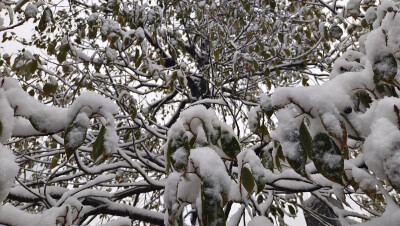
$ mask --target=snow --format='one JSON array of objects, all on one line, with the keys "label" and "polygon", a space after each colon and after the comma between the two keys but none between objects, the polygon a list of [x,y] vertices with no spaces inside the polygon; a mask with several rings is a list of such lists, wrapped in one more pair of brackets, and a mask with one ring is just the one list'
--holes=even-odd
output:
[{"label": "snow", "polygon": [[267,217],[263,216],[257,216],[253,217],[251,221],[248,224],[248,226],[273,226],[273,225],[269,219]]},{"label": "snow", "polygon": [[259,125],[259,118],[258,113],[261,110],[259,106],[258,106],[251,109],[248,114],[248,124],[250,131],[255,132],[256,132]]},{"label": "snow", "polygon": [[260,107],[263,111],[268,112],[274,109],[272,104],[271,102],[271,98],[268,96],[264,94],[263,94],[261,95],[260,96]]},{"label": "snow", "polygon": [[121,217],[123,218],[119,218],[115,220],[110,220],[110,221],[106,223],[101,225],[102,226],[130,226],[132,225],[131,220],[130,218],[126,217]]},{"label": "snow", "polygon": [[145,39],[145,34],[143,28],[139,27],[135,32],[135,34],[137,38],[142,40]]},{"label": "snow", "polygon": [[375,7],[369,7],[366,12],[365,15],[365,17],[366,21],[370,24],[374,24],[372,23],[376,20],[377,16],[376,12],[377,8]]},{"label": "snow", "polygon": [[222,202],[222,198],[221,194],[228,195],[230,190],[231,185],[231,181],[225,169],[225,166],[221,159],[214,150],[207,147],[203,147],[191,150],[189,158],[191,163],[188,170],[190,172],[197,172],[200,176],[203,183],[207,180],[207,184],[212,187],[206,187],[206,190],[204,192],[218,200]]},{"label": "snow", "polygon": [[15,125],[14,115],[14,111],[10,106],[6,98],[4,90],[0,88],[0,132],[0,143],[4,143],[5,142],[10,138],[12,134],[13,128]]},{"label": "snow", "polygon": [[[261,184],[265,184],[267,180],[267,171],[263,166],[260,159],[255,153],[253,150],[249,149],[245,149],[245,150],[239,153],[237,157],[238,163],[238,169],[240,169],[243,167],[247,167],[251,169],[251,172],[254,177],[255,181],[260,183]],[[239,179],[241,176],[241,171],[239,171]],[[255,185],[255,191],[258,192],[256,187]]]},{"label": "snow", "polygon": [[66,146],[71,148],[79,146],[83,143],[86,138],[86,131],[89,125],[89,119],[85,112],[84,114],[83,112],[77,115],[73,123],[74,127],[67,134],[65,138],[65,139],[69,141],[69,142],[65,144]]},{"label": "snow", "polygon": [[[52,226],[56,225],[56,220],[60,220],[62,224],[65,221],[62,219],[71,219],[68,215],[67,210],[71,207],[64,207],[66,206],[56,208],[54,207],[50,209],[44,211],[40,214],[33,214],[22,211],[16,207],[11,205],[7,204],[0,207],[0,222],[4,223],[8,225],[19,226],[25,226],[28,224],[34,226]],[[65,218],[63,217],[57,218],[60,216],[66,216]]]},{"label": "snow", "polygon": [[19,166],[15,163],[15,159],[14,155],[11,150],[1,144],[0,145],[0,204],[4,201],[8,194],[11,187],[14,183],[14,177],[16,176],[19,169]]},{"label": "snow", "polygon": [[360,185],[359,186],[362,190],[366,190],[371,191],[376,190],[375,185],[376,187],[374,179],[372,178],[370,174],[363,170],[357,167],[353,167],[352,170],[352,175],[355,181],[356,182]]},{"label": "snow", "polygon": [[349,16],[357,17],[360,13],[360,0],[349,0],[347,3],[346,8],[348,17]]},{"label": "snow", "polygon": [[376,175],[382,179],[386,179],[385,173],[384,162],[387,157],[389,157],[390,153],[393,149],[393,147],[400,139],[400,132],[397,127],[386,118],[381,118],[376,120],[372,123],[370,136],[366,137],[365,142],[363,147],[364,155],[365,162],[370,170],[374,172]]},{"label": "snow", "polygon": [[187,163],[187,159],[188,155],[187,151],[184,147],[180,147],[173,153],[171,157],[175,162],[176,165],[185,166]]}]

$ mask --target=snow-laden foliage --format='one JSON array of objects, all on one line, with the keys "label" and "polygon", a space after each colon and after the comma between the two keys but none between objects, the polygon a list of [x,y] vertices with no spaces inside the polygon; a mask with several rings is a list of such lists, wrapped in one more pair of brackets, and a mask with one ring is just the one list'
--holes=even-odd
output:
[{"label": "snow-laden foliage", "polygon": [[353,0],[345,1],[310,0],[294,1],[279,0],[199,1],[142,1],[110,0],[88,1],[19,0],[0,2],[0,30],[3,44],[0,50],[0,199],[0,224],[11,225],[160,225],[237,225],[242,221],[251,225],[286,225],[289,217],[304,217],[309,225],[316,223],[342,225],[395,225],[399,221],[400,157],[400,113],[398,64],[400,57],[400,32],[399,3],[390,1]]}]

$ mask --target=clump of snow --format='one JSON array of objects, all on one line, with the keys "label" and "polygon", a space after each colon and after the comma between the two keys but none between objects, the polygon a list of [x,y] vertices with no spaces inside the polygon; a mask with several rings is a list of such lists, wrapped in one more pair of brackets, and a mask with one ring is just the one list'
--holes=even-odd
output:
[{"label": "clump of snow", "polygon": [[[251,172],[254,177],[255,181],[259,184],[265,184],[267,180],[267,171],[263,166],[261,162],[261,159],[256,155],[254,151],[250,149],[247,149],[238,154],[237,158],[238,162],[238,169],[240,169],[247,166],[251,169]],[[239,171],[239,179],[241,176],[241,171]],[[255,188],[256,192],[260,192],[258,191],[257,190],[257,185]]]},{"label": "clump of snow", "polygon": [[4,143],[5,142],[11,137],[13,128],[14,128],[15,123],[14,116],[14,112],[12,108],[10,106],[6,98],[4,90],[0,88],[0,143]]},{"label": "clump of snow", "polygon": [[271,98],[264,94],[260,95],[260,107],[263,111],[268,112],[273,110],[274,108],[271,102]]},{"label": "clump of snow", "polygon": [[375,7],[369,7],[366,12],[365,14],[365,18],[366,20],[369,24],[373,24],[373,23],[377,18],[377,14],[376,12],[377,8]]},{"label": "clump of snow", "polygon": [[299,151],[301,150],[299,136],[299,128],[302,121],[302,117],[294,118],[298,113],[295,109],[288,107],[281,109],[276,112],[276,116],[279,122],[278,126],[275,130],[270,133],[272,139],[279,141],[282,148],[283,153],[287,158],[292,159],[297,159],[299,156]]},{"label": "clump of snow", "polygon": [[135,34],[137,38],[142,40],[145,39],[145,34],[143,28],[139,27],[135,32]]},{"label": "clump of snow", "polygon": [[111,155],[111,154],[116,152],[118,144],[119,138],[115,128],[115,122],[113,116],[110,114],[112,113],[105,113],[104,117],[105,117],[104,121],[102,122],[105,127],[104,142],[105,154],[107,155]]},{"label": "clump of snow", "polygon": [[168,176],[165,187],[164,196],[164,201],[167,211],[165,215],[164,223],[165,225],[169,225],[169,218],[168,216],[174,212],[178,211],[179,207],[179,204],[177,198],[177,193],[178,185],[181,180],[181,174],[176,172],[173,172]]},{"label": "clump of snow", "polygon": [[65,145],[71,148],[76,147],[83,143],[86,137],[86,131],[89,125],[89,120],[88,116],[84,113],[82,112],[77,115],[73,123],[74,125],[70,131],[66,135],[65,140],[69,140],[68,141]]},{"label": "clump of snow", "polygon": [[1,144],[0,145],[0,203],[2,203],[7,196],[11,187],[12,186],[14,182],[14,178],[17,174],[19,167],[15,162],[15,157],[10,149],[7,148]]},{"label": "clump of snow", "polygon": [[132,224],[132,220],[128,217],[123,217],[119,218],[115,220],[110,220],[110,221],[106,223],[101,225],[102,226],[131,226]]},{"label": "clump of snow", "polygon": [[248,226],[273,226],[273,225],[269,219],[267,217],[263,216],[257,216],[253,217],[251,221],[248,224]]},{"label": "clump of snow", "polygon": [[393,151],[393,147],[400,139],[400,132],[397,127],[386,118],[380,118],[373,122],[371,128],[371,134],[365,139],[364,148],[364,158],[369,170],[373,172],[382,179],[386,178],[385,173],[384,163],[387,158],[391,155],[391,151]]},{"label": "clump of snow", "polygon": [[343,133],[343,131],[339,120],[338,119],[337,115],[331,112],[327,112],[321,115],[321,119],[326,128],[331,132],[337,137],[342,137]]},{"label": "clump of snow", "polygon": [[346,11],[348,16],[358,17],[360,13],[360,0],[349,0],[347,3],[346,7]]},{"label": "clump of snow", "polygon": [[260,117],[258,115],[261,110],[259,106],[258,106],[251,109],[248,114],[248,124],[250,131],[255,132],[256,132],[259,125],[259,119]]},{"label": "clump of snow", "polygon": [[390,183],[396,190],[400,190],[400,142],[396,143],[398,144],[395,144],[391,151],[384,161],[384,170]]},{"label": "clump of snow", "polygon": [[226,171],[224,163],[214,150],[207,147],[202,147],[191,150],[189,158],[191,163],[188,170],[190,172],[196,172],[201,178],[203,184],[206,183],[207,185],[204,192],[209,196],[213,197],[217,200],[222,202],[223,198],[222,194],[228,197],[231,185],[231,181],[229,176]]},{"label": "clump of snow", "polygon": [[189,203],[195,203],[200,194],[201,182],[200,178],[197,175],[193,174],[185,174],[187,175],[183,176],[178,186],[177,195],[178,200]]},{"label": "clump of snow", "polygon": [[365,190],[370,191],[376,190],[375,183],[373,179],[370,174],[363,170],[357,167],[353,167],[352,170],[352,175],[355,181],[356,182],[357,182],[362,190],[365,191]]},{"label": "clump of snow", "polygon": [[185,166],[186,166],[187,162],[188,153],[186,149],[183,147],[181,147],[177,149],[171,156],[175,163],[174,164],[178,167],[176,168],[181,168]]}]

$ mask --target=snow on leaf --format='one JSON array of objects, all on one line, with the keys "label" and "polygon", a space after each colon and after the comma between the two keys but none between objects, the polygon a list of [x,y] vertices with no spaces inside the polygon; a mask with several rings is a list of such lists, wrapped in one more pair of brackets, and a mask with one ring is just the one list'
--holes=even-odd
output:
[{"label": "snow on leaf", "polygon": [[386,53],[388,54],[378,55],[376,56],[373,63],[373,71],[376,76],[381,80],[386,82],[390,82],[393,80],[397,73],[397,62],[393,54],[391,53]]},{"label": "snow on leaf", "polygon": [[223,126],[221,128],[221,146],[224,153],[229,157],[235,159],[236,157],[239,153],[241,151],[239,142],[235,136],[234,135],[232,130],[227,130],[231,128]]},{"label": "snow on leaf", "polygon": [[73,121],[67,128],[65,132],[64,139],[65,150],[68,158],[83,144],[86,138],[86,135],[89,123],[89,119],[85,112],[81,112],[83,113],[78,113],[74,120]]},{"label": "snow on leaf", "polygon": [[330,35],[335,39],[340,40],[340,38],[341,38],[343,34],[343,31],[339,26],[335,25],[337,26],[332,26],[330,30]]},{"label": "snow on leaf", "polygon": [[343,184],[342,177],[344,170],[344,161],[341,152],[335,143],[329,135],[325,133],[318,133],[314,138],[312,143],[313,153],[312,159],[318,172],[322,174],[325,177],[339,184]]}]

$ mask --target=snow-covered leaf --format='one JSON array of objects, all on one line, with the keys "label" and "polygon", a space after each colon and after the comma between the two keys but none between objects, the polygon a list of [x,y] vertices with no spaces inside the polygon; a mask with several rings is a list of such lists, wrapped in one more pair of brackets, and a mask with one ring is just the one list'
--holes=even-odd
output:
[{"label": "snow-covered leaf", "polygon": [[274,163],[272,154],[269,150],[265,150],[264,152],[263,150],[262,159],[262,163],[265,168],[271,170],[273,172],[274,167]]},{"label": "snow-covered leaf", "polygon": [[390,82],[393,80],[397,73],[397,63],[396,59],[392,53],[386,53],[388,54],[378,55],[376,56],[373,63],[373,68],[372,68],[375,75],[381,80],[386,82]]},{"label": "snow-covered leaf", "polygon": [[209,189],[209,187],[213,187],[213,185],[209,185],[208,183],[203,181],[203,183],[201,186],[201,219],[201,225],[204,226],[208,225],[221,226],[225,226],[226,224],[225,215],[222,207],[221,206],[220,200],[216,199],[215,200],[215,195],[213,194],[211,189]]},{"label": "snow-covered leaf", "polygon": [[234,135],[230,133],[230,131],[224,129],[224,127],[222,127],[221,130],[221,144],[223,152],[229,157],[235,159],[237,155],[240,151],[240,145],[237,139]]},{"label": "snow-covered leaf", "polygon": [[336,26],[332,26],[330,29],[330,35],[335,39],[340,40],[341,36],[342,38],[343,32],[342,28],[338,27],[340,26],[335,25]]},{"label": "snow-covered leaf", "polygon": [[325,177],[339,184],[343,184],[342,178],[344,171],[344,162],[343,157],[341,152],[335,143],[329,135],[325,133],[319,133],[314,137],[312,145],[313,150],[313,154],[312,159],[318,172],[322,174]]},{"label": "snow-covered leaf", "polygon": [[66,153],[68,158],[83,144],[86,138],[86,135],[89,123],[89,119],[85,112],[81,112],[83,113],[78,113],[74,120],[73,121],[67,128],[65,132],[64,139],[64,144]]}]

